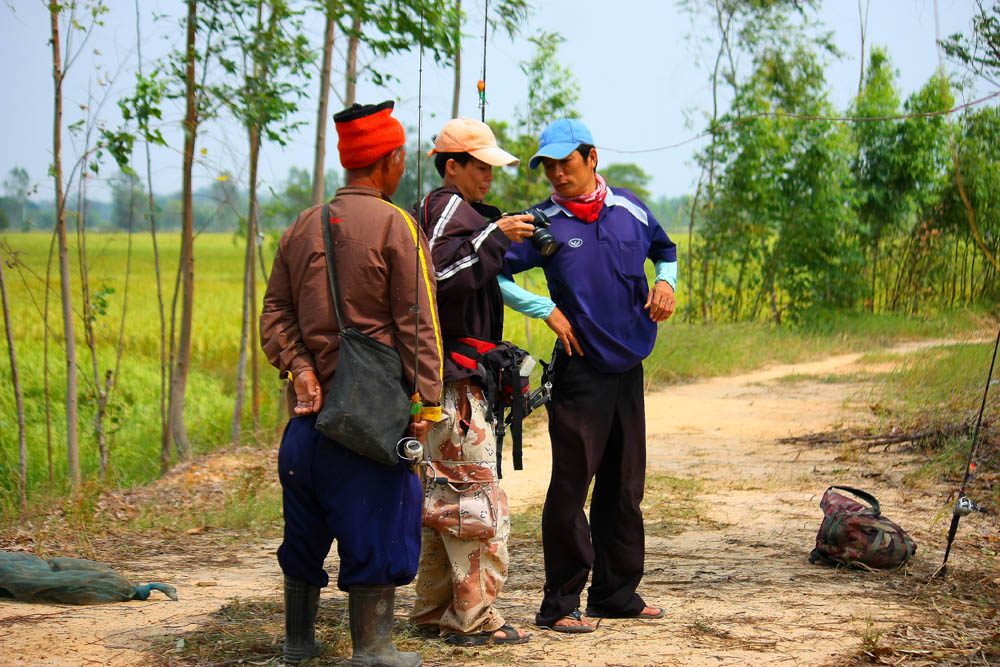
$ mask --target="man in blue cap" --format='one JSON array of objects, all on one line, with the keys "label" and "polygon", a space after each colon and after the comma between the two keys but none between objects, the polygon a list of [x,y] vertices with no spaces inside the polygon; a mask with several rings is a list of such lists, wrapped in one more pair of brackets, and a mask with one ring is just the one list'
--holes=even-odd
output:
[{"label": "man in blue cap", "polygon": [[[558,338],[552,357],[553,393],[548,407],[553,463],[542,519],[546,583],[536,624],[559,632],[589,632],[595,629],[588,617],[660,618],[664,609],[648,606],[636,592],[644,568],[644,530],[640,507],[645,481],[645,425],[642,360],[653,350],[658,325],[674,312],[677,269],[676,248],[647,207],[629,190],[609,187],[596,171],[598,160],[591,132],[578,118],[555,120],[541,132],[538,149],[528,164],[534,170],[541,162],[554,193],[535,207],[547,215],[559,250],[543,257],[532,243],[513,244],[507,252],[501,286],[506,305],[533,317],[543,318]],[[536,267],[544,269],[551,299],[534,295],[512,283],[511,275]],[[580,597],[592,568],[593,574],[585,615],[580,612]],[[650,290],[644,267],[646,259],[652,260],[657,278]],[[595,480],[588,523],[584,509],[591,480]]]}]

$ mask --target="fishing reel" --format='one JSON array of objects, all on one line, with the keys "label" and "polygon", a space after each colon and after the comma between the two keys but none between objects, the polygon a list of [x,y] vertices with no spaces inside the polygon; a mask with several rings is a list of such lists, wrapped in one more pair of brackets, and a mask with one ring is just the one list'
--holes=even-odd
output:
[{"label": "fishing reel", "polygon": [[423,445],[416,439],[407,437],[398,441],[396,447],[396,452],[400,459],[412,465],[418,464],[421,460],[423,456]]},{"label": "fishing reel", "polygon": [[954,514],[958,516],[966,516],[974,512],[987,513],[986,509],[979,506],[970,498],[967,496],[961,496],[956,502],[954,508]]}]

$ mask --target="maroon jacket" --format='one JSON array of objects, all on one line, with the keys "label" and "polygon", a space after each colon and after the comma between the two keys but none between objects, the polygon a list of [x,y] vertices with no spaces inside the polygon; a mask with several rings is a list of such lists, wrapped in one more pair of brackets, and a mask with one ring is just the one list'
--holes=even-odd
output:
[{"label": "maroon jacket", "polygon": [[[500,215],[499,209],[479,203],[471,204],[463,199],[457,188],[448,186],[433,190],[425,199],[417,214],[428,238],[437,281],[437,296],[442,332],[446,339],[467,336],[494,341],[501,341],[503,326],[503,300],[497,279],[502,267],[503,259],[511,241],[492,221]],[[476,371],[460,367],[445,353],[444,381],[453,381],[478,375]]]}]

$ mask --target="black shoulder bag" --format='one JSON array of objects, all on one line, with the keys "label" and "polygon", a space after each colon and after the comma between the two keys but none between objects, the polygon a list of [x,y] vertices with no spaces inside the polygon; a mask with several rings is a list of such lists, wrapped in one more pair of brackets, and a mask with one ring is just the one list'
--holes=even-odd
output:
[{"label": "black shoulder bag", "polygon": [[323,232],[329,285],[340,332],[339,356],[333,380],[315,424],[317,430],[354,452],[389,466],[398,464],[397,442],[403,437],[410,419],[410,399],[403,382],[403,370],[400,356],[396,349],[379,342],[351,327],[346,327],[340,309],[328,205],[323,206],[321,223]]}]

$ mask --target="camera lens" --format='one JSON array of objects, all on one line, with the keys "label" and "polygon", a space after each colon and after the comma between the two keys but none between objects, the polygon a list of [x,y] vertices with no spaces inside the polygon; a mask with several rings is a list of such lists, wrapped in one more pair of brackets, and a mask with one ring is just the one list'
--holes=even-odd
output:
[{"label": "camera lens", "polygon": [[547,257],[553,254],[558,248],[558,243],[550,231],[543,227],[537,227],[531,239],[532,244],[535,248],[543,257]]}]

